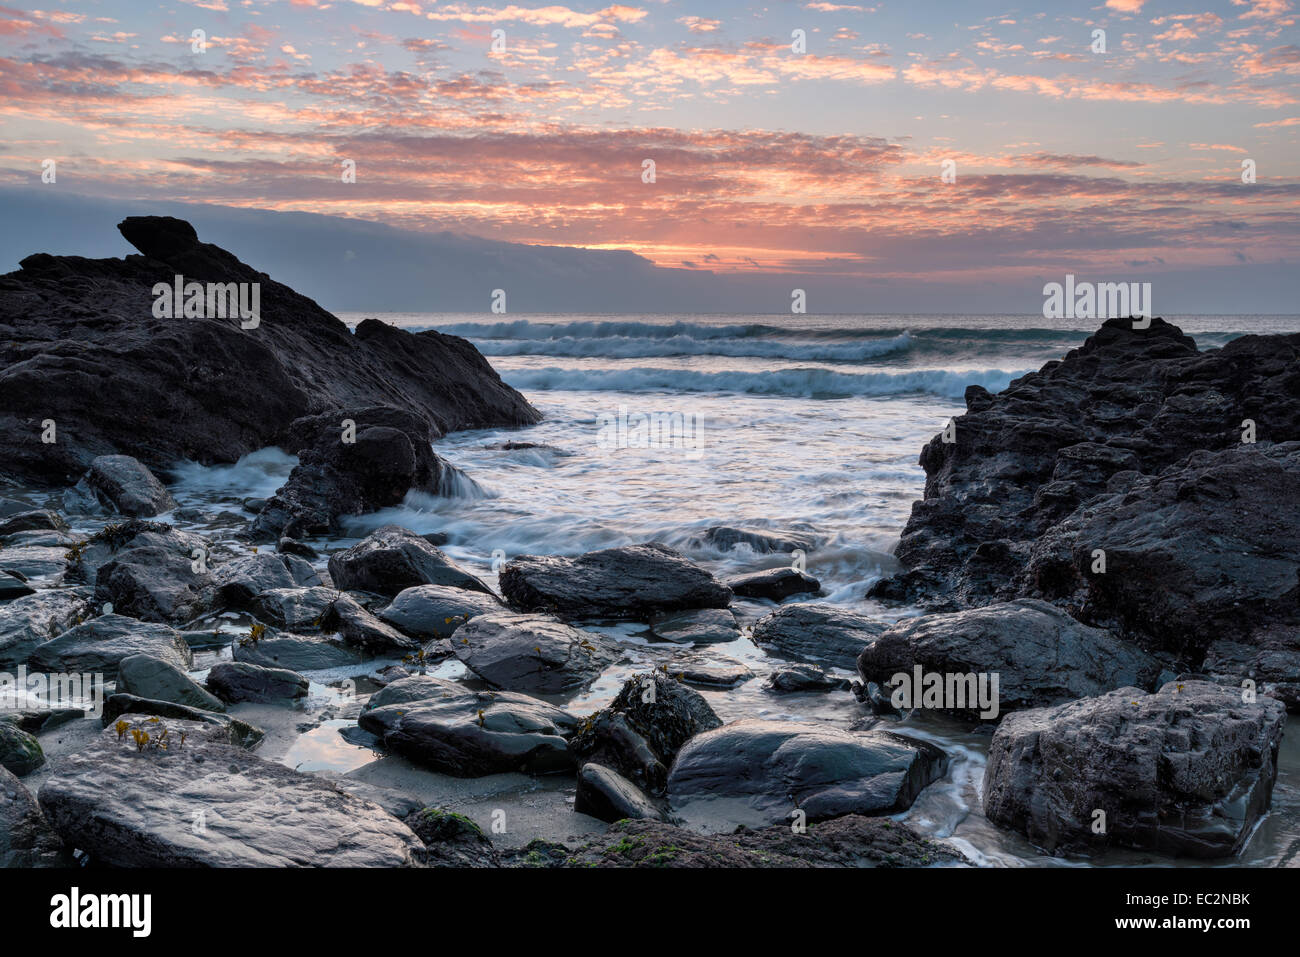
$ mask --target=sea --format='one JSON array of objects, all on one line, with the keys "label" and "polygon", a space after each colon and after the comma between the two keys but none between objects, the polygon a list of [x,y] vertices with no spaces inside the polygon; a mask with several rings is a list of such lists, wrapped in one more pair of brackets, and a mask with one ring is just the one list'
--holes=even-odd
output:
[{"label": "sea", "polygon": [[[865,597],[870,584],[898,568],[891,551],[925,485],[919,450],[964,408],[963,392],[974,383],[994,392],[1082,344],[1097,324],[1019,315],[505,315],[341,312],[350,326],[370,317],[413,331],[432,329],[467,338],[544,416],[535,427],[455,432],[435,442],[435,451],[458,468],[457,479],[442,497],[412,492],[401,506],[352,520],[341,546],[388,522],[448,537],[444,551],[494,585],[500,563],[521,554],[577,555],[598,548],[653,541],[669,544],[722,578],[791,563],[791,555],[719,549],[705,542],[706,529],[720,525],[805,534],[815,543],[801,559],[822,585],[821,601],[886,621],[920,613],[916,608],[887,607]],[[1202,863],[1122,851],[1072,858],[1053,858],[985,820],[980,809],[989,733],[919,712],[896,730],[931,741],[949,752],[951,771],[897,818],[959,847],[973,863],[995,866],[1124,866]],[[702,655],[742,662],[755,676],[729,689],[700,689],[721,717],[826,722],[845,728],[865,712],[848,692],[775,695],[763,689],[765,677],[780,664],[746,638],[697,649]],[[178,465],[172,490],[184,506],[274,493],[294,463],[292,456],[266,449],[229,466]],[[1272,808],[1236,862],[1263,866],[1300,863],[1300,735],[1286,735]],[[583,715],[608,702],[627,676],[681,650],[652,641],[637,625],[598,628],[625,646],[631,659],[564,704]],[[1300,316],[1166,316],[1208,350],[1247,333],[1300,332]],[[377,758],[349,741],[347,723],[331,722],[285,758],[296,767],[347,772]],[[741,601],[735,610],[746,626],[772,609],[768,604]],[[436,673],[466,679],[455,661]],[[723,828],[747,821],[703,821],[699,826]]]}]

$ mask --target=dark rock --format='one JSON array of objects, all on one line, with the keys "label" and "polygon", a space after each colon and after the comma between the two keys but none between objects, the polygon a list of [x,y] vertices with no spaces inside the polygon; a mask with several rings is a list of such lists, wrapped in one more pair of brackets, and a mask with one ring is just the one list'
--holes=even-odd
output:
[{"label": "dark rock", "polygon": [[986,713],[974,697],[962,706],[942,709],[971,720],[997,721],[1004,712],[1072,700],[1132,685],[1151,689],[1164,666],[1155,658],[1099,629],[1080,624],[1056,606],[1037,599],[1023,599],[970,610],[901,620],[863,649],[856,665],[864,682],[877,682],[886,689],[894,689],[893,676],[903,673],[911,683],[917,664],[926,674],[997,676],[993,714]]},{"label": "dark rock", "polygon": [[43,590],[0,605],[0,669],[8,670],[28,661],[39,645],[61,634],[91,612],[89,588]]},{"label": "dark rock", "polygon": [[84,541],[76,542],[67,549],[68,573],[70,578],[95,585],[99,570],[127,551],[139,548],[163,549],[177,564],[187,565],[198,558],[206,558],[209,552],[209,544],[198,535],[177,529],[168,524],[138,519],[130,519],[120,523],[110,523]]},{"label": "dark rock", "polygon": [[261,729],[233,716],[163,700],[149,699],[126,693],[116,693],[109,696],[105,702],[101,721],[105,727],[116,724],[119,719],[128,716],[128,724],[135,720],[129,716],[149,716],[161,718],[178,719],[205,724],[224,729],[226,733],[225,741],[235,746],[252,749],[264,738],[265,734]]},{"label": "dark rock", "polygon": [[[1069,604],[1083,620],[1106,628],[1149,649],[1174,653],[1193,671],[1200,668],[1210,643],[1224,640],[1259,646],[1280,630],[1300,635],[1300,508],[1300,441],[1277,445],[1245,445],[1214,452],[1200,451],[1152,476],[1127,473],[1114,479],[1106,493],[1097,496],[1043,534],[1030,551],[1020,587]],[[1094,549],[1105,550],[1105,573],[1092,573]]]},{"label": "dark rock", "polygon": [[541,774],[571,771],[577,765],[566,741],[576,730],[577,719],[564,710],[537,699],[509,692],[473,692],[449,681],[428,676],[415,676],[395,681],[374,695],[357,721],[361,728],[379,737],[386,748],[437,771],[461,778],[514,771]]},{"label": "dark rock", "polygon": [[375,617],[350,596],[334,589],[319,586],[305,589],[273,589],[257,596],[252,603],[252,612],[261,620],[278,628],[297,633],[337,634],[351,644],[370,654],[410,653],[419,650],[420,642],[406,635]]},{"label": "dark rock", "polygon": [[850,732],[820,724],[744,719],[698,735],[685,743],[673,764],[668,779],[668,795],[675,811],[687,819],[721,816],[724,820],[753,826],[795,821],[791,813],[802,810],[810,822],[848,814],[886,814],[908,809],[922,789],[947,773],[947,757],[932,745],[880,731]]},{"label": "dark rock", "polygon": [[284,669],[296,672],[318,671],[361,664],[362,655],[338,636],[324,635],[302,635],[286,632],[262,635],[258,640],[244,639],[236,642],[233,651],[234,660],[264,667]]},{"label": "dark rock", "polygon": [[44,530],[67,531],[68,526],[65,520],[56,512],[46,509],[17,512],[0,519],[0,538],[22,531]]},{"label": "dark rock", "polygon": [[207,571],[196,571],[190,558],[177,556],[166,548],[155,546],[126,548],[100,568],[96,577],[95,600],[111,602],[116,612],[148,621],[180,624],[192,619],[213,607],[214,586],[212,577]]},{"label": "dark rock", "polygon": [[855,667],[857,657],[866,646],[886,629],[884,624],[829,605],[798,603],[780,607],[754,624],[753,641],[770,654],[795,661],[819,663],[850,670]]},{"label": "dark rock", "polygon": [[221,701],[206,691],[181,670],[169,662],[146,655],[131,655],[119,661],[116,691],[147,699],[167,701],[206,711],[225,712],[225,706]]},{"label": "dark rock", "polygon": [[721,550],[733,550],[740,546],[746,547],[758,554],[791,553],[797,550],[808,552],[814,550],[815,540],[810,531],[790,531],[773,533],[764,530],[726,526],[714,526],[706,530],[702,538],[703,542]]},{"label": "dark rock", "polygon": [[628,680],[610,705],[585,720],[571,743],[574,753],[585,760],[593,761],[617,771],[642,789],[656,795],[663,793],[667,779],[667,769],[683,744],[695,735],[721,726],[722,722],[700,694],[659,672],[637,674]]},{"label": "dark rock", "polygon": [[752,678],[754,673],[747,665],[735,659],[714,655],[690,654],[679,654],[662,666],[670,676],[686,683],[700,686],[718,688],[730,688]]},{"label": "dark rock", "polygon": [[504,597],[512,605],[524,611],[547,611],[565,618],[604,618],[647,620],[657,614],[692,608],[726,608],[731,602],[731,591],[716,581],[712,575],[667,546],[653,543],[594,551],[575,558],[552,556],[521,556],[510,561],[502,569],[499,580]]},{"label": "dark rock", "polygon": [[45,708],[34,710],[0,710],[0,723],[8,723],[30,734],[37,735],[53,729],[74,720],[80,720],[88,715],[82,708],[74,707],[72,708]]},{"label": "dark rock", "polygon": [[0,868],[64,867],[71,866],[72,861],[35,800],[23,784],[5,768],[0,767]]},{"label": "dark rock", "polygon": [[165,625],[145,622],[117,614],[110,614],[89,620],[38,646],[30,659],[33,665],[46,671],[100,673],[110,680],[116,677],[119,661],[136,653],[149,655],[184,669],[190,668],[193,662],[191,650],[177,631]]},{"label": "dark rock", "polygon": [[36,594],[36,589],[26,584],[24,580],[6,571],[0,573],[0,602],[10,602],[16,599]]},{"label": "dark rock", "polygon": [[300,587],[315,587],[323,584],[321,577],[314,567],[304,559],[296,555],[286,554],[281,556],[284,565],[296,585]]},{"label": "dark rock", "polygon": [[665,812],[656,805],[634,784],[615,771],[593,762],[588,762],[578,772],[574,811],[609,822],[613,822],[625,819],[648,820],[665,820]]},{"label": "dark rock", "polygon": [[148,468],[130,455],[99,455],[92,460],[89,469],[78,483],[77,491],[87,498],[95,500],[105,509],[133,517],[151,517],[174,510],[178,505],[166,488]]},{"label": "dark rock", "polygon": [[[433,332],[411,334],[368,318],[355,331],[311,301],[213,245],[200,243],[188,223],[163,217],[129,217],[118,228],[145,255],[96,260],[35,254],[0,281],[0,409],[0,468],[22,480],[60,485],[74,481],[99,454],[125,453],[156,469],[185,458],[207,463],[236,461],[240,456],[284,440],[293,419],[338,408],[389,405],[419,414],[439,435],[457,429],[530,425],[541,417],[519,394],[505,385],[469,341]],[[187,282],[260,284],[259,326],[243,330],[240,318],[154,318],[154,284],[172,284],[178,272]],[[57,421],[57,442],[41,443],[43,420]],[[94,401],[85,401],[92,382]]]},{"label": "dark rock", "polygon": [[515,854],[514,864],[528,866],[585,867],[709,868],[918,867],[964,865],[964,858],[946,845],[923,838],[906,824],[888,819],[848,815],[809,825],[805,832],[795,832],[788,823],[753,829],[743,827],[730,834],[701,834],[662,822],[629,820],[615,823],[607,833],[571,852],[566,848],[542,849],[536,841]]},{"label": "dark rock", "polygon": [[[1241,692],[1198,681],[1169,683],[1152,695],[1133,687],[1053,707],[1016,712],[1006,717],[993,737],[984,779],[984,812],[989,821],[1025,833],[1032,842],[1052,853],[1114,844],[1206,859],[1237,853],[1269,805],[1276,772],[1277,752],[1286,716],[1283,704],[1265,696],[1246,704]],[[1093,833],[1097,810],[1104,812],[1104,833]]]},{"label": "dark rock", "polygon": [[[1147,330],[1134,330],[1129,319],[1110,319],[1078,349],[1017,380],[996,397],[981,389],[967,391],[967,414],[955,418],[956,442],[946,443],[936,435],[920,456],[927,475],[924,501],[916,503],[895,553],[906,571],[874,587],[871,594],[948,610],[1026,596],[1025,572],[1037,541],[1076,509],[1109,492],[1112,481],[1125,488],[1181,462],[1196,451],[1241,448],[1243,420],[1256,421],[1260,443],[1300,440],[1300,335],[1239,337],[1220,349],[1202,352],[1176,327],[1156,317]],[[1257,516],[1269,516],[1294,530],[1294,491],[1287,486],[1253,501]],[[1069,591],[1091,563],[1072,566],[1062,583],[1052,581],[1060,566],[1039,564],[1038,593],[1046,598]],[[1193,497],[1201,501],[1227,493],[1217,478]],[[1147,522],[1159,541],[1178,540],[1180,531],[1162,526]],[[1079,540],[1078,545],[1110,550],[1112,542]],[[1143,502],[1144,511],[1163,507],[1163,499]],[[1294,534],[1281,527],[1270,532],[1271,539]],[[1221,529],[1232,532],[1228,505]],[[1108,580],[1123,577],[1109,561]],[[1283,465],[1277,462],[1267,470],[1277,476]],[[1202,543],[1192,542],[1188,553],[1199,551]],[[1148,576],[1162,574],[1148,566]]]},{"label": "dark rock", "polygon": [[299,583],[294,578],[283,560],[275,554],[264,552],[242,556],[220,564],[212,573],[216,589],[216,602],[220,607],[247,608],[256,596],[272,589],[297,587]]},{"label": "dark rock", "polygon": [[420,863],[430,867],[499,867],[501,862],[491,842],[474,822],[460,814],[433,807],[427,807],[410,813],[403,819],[424,845],[424,850],[419,856]]},{"label": "dark rock", "polygon": [[788,567],[784,567],[750,574],[730,579],[725,583],[737,597],[761,599],[766,599],[778,603],[797,594],[817,594],[821,588],[819,581],[803,572]]},{"label": "dark rock", "polygon": [[263,667],[243,662],[222,662],[213,666],[207,678],[207,687],[219,698],[227,703],[250,702],[274,703],[285,700],[294,700],[308,696],[309,681],[297,673],[284,669]]},{"label": "dark rock", "polygon": [[468,668],[489,684],[505,690],[538,693],[556,693],[588,685],[618,658],[618,652],[609,640],[592,632],[585,632],[541,615],[522,615],[502,611],[475,616],[456,631],[452,645],[455,653]]},{"label": "dark rock", "polygon": [[329,571],[336,588],[363,590],[394,597],[406,589],[425,584],[448,586],[492,595],[491,590],[477,578],[459,567],[425,538],[397,525],[385,525],[350,548],[332,555],[329,560]]},{"label": "dark rock", "polygon": [[[377,806],[354,797],[313,775],[302,774],[227,743],[228,729],[170,718],[154,724],[146,720],[131,722],[132,729],[148,734],[150,743],[140,750],[130,734],[120,735],[110,726],[92,746],[59,759],[37,794],[40,806],[65,843],[88,853],[92,865],[115,867],[409,867],[420,853],[421,844],[407,826]],[[155,746],[164,728],[168,733],[168,747]]]},{"label": "dark rock", "polygon": [[815,666],[806,664],[794,664],[782,668],[771,675],[766,685],[768,689],[776,693],[791,693],[813,691],[846,690],[851,686],[849,680],[830,676]]},{"label": "dark rock", "polygon": [[448,638],[465,622],[477,615],[504,610],[499,600],[492,596],[447,585],[420,585],[404,589],[390,604],[376,611],[377,617],[406,634],[422,640]]},{"label": "dark rock", "polygon": [[731,642],[741,637],[741,633],[733,613],[727,608],[709,608],[677,612],[652,619],[650,626],[651,634],[662,640],[685,644],[710,644]]},{"label": "dark rock", "polygon": [[277,551],[286,554],[295,555],[309,560],[317,557],[317,552],[311,545],[288,537],[282,537],[277,544]]},{"label": "dark rock", "polygon": [[0,722],[0,766],[15,776],[22,777],[38,768],[45,763],[45,757],[40,744],[34,736],[11,724]]},{"label": "dark rock", "polygon": [[[400,504],[411,489],[437,495],[446,491],[451,467],[434,454],[430,444],[434,435],[426,419],[413,411],[385,407],[340,409],[293,421],[286,444],[296,448],[299,461],[286,482],[272,497],[251,524],[249,534],[254,541],[278,541],[282,538],[341,533],[341,518]],[[349,427],[345,440],[344,421],[354,424],[355,436]]]}]

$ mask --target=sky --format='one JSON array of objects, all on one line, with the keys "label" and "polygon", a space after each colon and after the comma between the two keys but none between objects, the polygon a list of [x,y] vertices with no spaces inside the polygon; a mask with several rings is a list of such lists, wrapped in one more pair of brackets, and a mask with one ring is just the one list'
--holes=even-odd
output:
[{"label": "sky", "polygon": [[[667,308],[758,308],[805,287],[811,311],[1037,311],[1043,283],[1071,274],[1096,281],[1152,281],[1156,311],[1295,312],[1300,286],[1300,16],[1291,0],[1106,0],[1097,3],[817,2],[438,3],[421,0],[199,0],[169,3],[41,0],[39,10],[0,5],[0,208],[38,217],[45,201],[63,253],[89,248],[74,197],[100,209],[187,203],[201,221],[277,223],[286,237],[337,230],[341,240],[309,261],[280,249],[286,269],[364,261],[410,236],[411,248],[444,255],[452,246],[511,270],[551,270],[550,285],[531,302],[563,307],[577,261],[603,274],[616,309],[619,280],[664,278]],[[439,304],[427,288],[397,296],[395,308],[458,309],[486,292],[457,285],[452,269]],[[375,247],[370,223],[394,228]],[[53,159],[55,182],[41,179]]]}]

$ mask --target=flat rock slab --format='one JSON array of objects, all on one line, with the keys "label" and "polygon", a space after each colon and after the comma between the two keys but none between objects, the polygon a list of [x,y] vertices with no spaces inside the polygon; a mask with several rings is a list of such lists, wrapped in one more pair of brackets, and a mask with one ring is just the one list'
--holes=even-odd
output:
[{"label": "flat rock slab", "polygon": [[538,693],[557,693],[587,685],[619,657],[616,648],[602,636],[577,629],[542,615],[521,615],[502,611],[475,617],[458,629],[451,643],[458,658],[474,673],[495,687],[505,690]]},{"label": "flat rock slab", "polygon": [[947,756],[931,745],[882,731],[852,732],[821,724],[745,719],[703,733],[687,741],[678,754],[668,777],[668,796],[675,811],[686,821],[716,826],[725,822],[752,826],[793,822],[792,811],[803,810],[807,820],[822,820],[846,814],[889,814],[907,809],[923,788],[947,773]]},{"label": "flat rock slab", "polygon": [[578,720],[568,712],[535,698],[508,692],[475,692],[447,680],[415,675],[394,682],[375,694],[359,718],[359,726],[380,738],[386,748],[428,767],[461,778],[516,771],[533,774],[572,771],[577,765],[566,740],[577,730]]},{"label": "flat rock slab", "polygon": [[741,661],[723,656],[695,654],[679,654],[664,665],[666,671],[670,676],[689,684],[719,688],[731,688],[754,677],[752,670]]},{"label": "flat rock slab", "polygon": [[67,672],[102,673],[106,679],[115,678],[120,660],[132,655],[143,654],[157,658],[187,671],[193,664],[192,651],[178,632],[164,624],[146,622],[116,614],[108,614],[85,622],[38,646],[31,659],[33,665],[46,671]]},{"label": "flat rock slab", "polygon": [[363,590],[394,597],[404,590],[419,585],[432,584],[450,586],[491,595],[491,591],[483,582],[457,565],[439,549],[422,536],[398,525],[386,525],[347,549],[331,555],[328,565],[331,578],[338,588]]},{"label": "flat rock slab", "polygon": [[[138,720],[131,725],[156,737],[164,726],[175,743],[165,750],[149,747],[140,752],[129,734],[121,737],[110,727],[90,748],[62,757],[37,794],[42,809],[66,844],[86,851],[96,865],[119,867],[389,867],[410,865],[421,844],[408,827],[376,805],[351,796],[323,780],[259,758],[221,741],[222,728],[167,718],[155,724]],[[181,731],[187,733],[185,744],[178,744]]]},{"label": "flat rock slab", "polygon": [[709,608],[678,612],[653,619],[649,628],[653,635],[661,640],[684,644],[713,644],[733,641],[742,636],[734,614],[728,608]]},{"label": "flat rock slab", "polygon": [[899,621],[863,649],[856,664],[864,682],[875,682],[888,689],[894,676],[902,673],[913,684],[914,667],[920,664],[924,673],[998,675],[996,715],[982,710],[975,698],[964,702],[946,701],[940,709],[967,719],[995,721],[1006,711],[1070,701],[1128,686],[1151,688],[1165,666],[1138,647],[1113,637],[1109,632],[1081,624],[1056,606],[1037,599],[1022,599],[955,613],[930,615]]},{"label": "flat rock slab", "polygon": [[360,664],[363,660],[360,652],[335,635],[300,635],[287,632],[279,632],[264,636],[255,641],[245,639],[235,643],[233,651],[233,660],[269,668],[278,668],[298,672],[324,670]]},{"label": "flat rock slab", "polygon": [[499,579],[504,598],[513,606],[525,611],[547,611],[565,618],[605,618],[647,621],[657,614],[692,608],[725,608],[731,603],[732,593],[708,572],[660,542],[599,550],[573,558],[553,556],[521,556],[505,564]]},{"label": "flat rock slab", "polygon": [[855,668],[858,655],[886,629],[885,624],[829,605],[798,603],[781,607],[756,622],[753,628],[753,642],[770,654],[795,661],[823,664],[850,670]]},{"label": "flat rock slab", "polygon": [[732,834],[703,834],[658,821],[630,820],[617,822],[605,834],[575,850],[536,841],[517,852],[516,862],[523,866],[626,868],[785,868],[840,867],[844,868],[962,866],[965,858],[943,843],[926,839],[905,824],[887,819],[849,815],[810,825],[804,833],[795,833],[787,823],[756,829],[741,829]]},{"label": "flat rock slab", "polygon": [[[1054,707],[1015,712],[1004,719],[992,739],[984,781],[984,811],[990,822],[1019,831],[1048,852],[1117,845],[1203,858],[1226,856],[1238,852],[1271,801],[1278,748],[1286,715],[1282,703],[1261,695],[1252,703],[1244,703],[1242,691],[1200,681],[1166,683],[1156,694],[1130,688]],[[1104,812],[1105,833],[1092,831],[1097,811]]]}]

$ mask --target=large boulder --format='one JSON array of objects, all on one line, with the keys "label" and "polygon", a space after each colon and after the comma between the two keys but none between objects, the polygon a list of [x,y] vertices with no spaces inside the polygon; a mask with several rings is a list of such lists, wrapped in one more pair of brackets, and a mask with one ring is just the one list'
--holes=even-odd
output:
[{"label": "large boulder", "polygon": [[[901,673],[912,687],[916,665],[927,675],[997,675],[996,698],[990,714],[974,697],[962,704],[946,701],[938,708],[969,719],[995,721],[1007,711],[1053,704],[1099,694],[1125,686],[1153,687],[1164,666],[1152,656],[1102,630],[1083,625],[1058,608],[1042,600],[1022,599],[955,613],[944,613],[903,620],[888,629],[862,650],[856,664],[862,680],[893,688],[892,679]],[[929,707],[914,699],[912,707]]]},{"label": "large boulder", "polygon": [[464,623],[477,615],[503,610],[503,606],[495,596],[448,585],[426,584],[403,589],[387,606],[376,610],[377,617],[406,634],[425,641],[449,638]]},{"label": "large boulder", "polygon": [[[924,500],[915,504],[895,552],[905,571],[872,587],[874,595],[949,610],[1025,596],[1025,571],[1039,539],[1061,520],[1109,490],[1111,481],[1132,487],[1135,472],[1151,477],[1202,450],[1217,451],[1240,447],[1247,419],[1261,444],[1300,441],[1300,334],[1238,337],[1220,349],[1202,352],[1179,328],[1155,317],[1147,329],[1134,329],[1131,319],[1110,319],[1079,348],[1012,383],[996,396],[975,385],[966,390],[966,413],[955,418],[955,442],[938,435],[922,450],[920,462],[927,474]],[[1251,527],[1276,539],[1280,531],[1261,528],[1263,517],[1294,529],[1295,519],[1284,488],[1262,490]],[[1179,526],[1148,521],[1148,530],[1169,543],[1180,539]],[[1108,541],[1079,539],[1080,547],[1110,549]],[[1217,493],[1205,487],[1193,496],[1204,504]],[[1138,508],[1169,508],[1162,498]],[[1228,505],[1222,530],[1232,536]],[[1147,577],[1162,574],[1154,567],[1146,568]],[[1075,577],[1089,566],[1073,565]],[[1226,505],[1229,491],[1219,486]]]},{"label": "large boulder", "polygon": [[680,749],[668,776],[667,793],[675,812],[684,819],[717,826],[720,822],[758,826],[795,821],[794,812],[801,811],[808,822],[850,814],[890,814],[908,809],[922,789],[945,774],[949,763],[943,752],[929,744],[882,731],[849,732],[828,725],[745,718],[695,736]]},{"label": "large boulder", "polygon": [[[422,845],[408,827],[376,805],[354,797],[322,779],[258,757],[228,743],[228,731],[215,726],[174,719],[136,719],[122,735],[109,727],[89,748],[61,757],[37,793],[40,807],[66,844],[85,851],[94,865],[114,867],[409,867]],[[148,736],[144,745],[137,744],[132,731]]]},{"label": "large boulder", "polygon": [[168,524],[136,518],[108,524],[86,539],[73,542],[66,550],[69,578],[90,584],[96,584],[99,570],[127,551],[138,548],[161,549],[176,563],[188,564],[197,559],[207,560],[210,549],[209,543],[198,535],[175,528]]},{"label": "large boulder", "polygon": [[117,614],[108,614],[89,620],[38,646],[31,658],[33,666],[49,672],[102,673],[107,680],[115,679],[120,661],[132,655],[141,654],[148,655],[183,669],[189,669],[193,663],[192,651],[177,631],[163,624],[144,622]]},{"label": "large boulder", "polygon": [[695,735],[721,726],[722,722],[700,694],[659,672],[647,672],[629,678],[611,704],[583,721],[571,744],[573,752],[585,761],[592,761],[616,771],[638,788],[654,795],[662,795],[667,783],[668,768],[683,745]]},{"label": "large boulder", "polygon": [[[1300,650],[1300,493],[1300,443],[1241,445],[1224,450],[1196,452],[1151,476],[1129,472],[1116,476],[1102,493],[1052,527],[1032,546],[1021,582],[1023,589],[1078,608],[1078,616],[1152,650],[1173,652],[1197,670],[1212,642],[1223,640],[1258,646],[1276,632],[1291,632],[1290,650]],[[1104,551],[1104,572],[1093,552]]]},{"label": "large boulder", "polygon": [[[245,454],[285,440],[296,418],[348,407],[395,406],[418,415],[439,435],[458,429],[528,425],[541,417],[517,392],[505,385],[469,341],[435,332],[410,333],[368,318],[353,331],[317,304],[198,237],[190,223],[166,217],[125,218],[118,229],[143,255],[101,260],[34,254],[21,261],[19,270],[0,279],[0,470],[24,481],[64,485],[75,481],[99,454],[126,453],[157,469],[181,459],[232,463]],[[160,318],[154,316],[154,284],[172,285],[178,273],[188,282],[258,285],[258,325],[246,329],[240,316]],[[57,422],[56,442],[42,443],[42,421]]]},{"label": "large boulder", "polygon": [[177,556],[172,550],[159,546],[127,547],[98,569],[94,594],[98,601],[111,602],[116,611],[147,621],[182,624],[213,608],[215,588],[212,576],[202,565],[198,571],[189,556]]},{"label": "large boulder", "polygon": [[258,594],[278,588],[296,588],[299,584],[284,557],[265,551],[260,551],[253,554],[241,556],[218,565],[213,572],[216,602],[220,607],[247,608]]},{"label": "large boulder", "polygon": [[251,524],[249,534],[253,540],[271,542],[287,537],[340,534],[342,518],[400,504],[410,490],[436,495],[448,489],[452,467],[432,452],[431,441],[435,436],[426,418],[415,412],[387,407],[341,409],[293,421],[286,444],[296,449],[299,461],[285,484],[269,499]]},{"label": "large boulder", "polygon": [[1085,700],[1009,714],[993,736],[984,778],[984,813],[991,822],[1023,833],[1035,844],[1053,853],[1112,845],[1204,858],[1227,856],[1238,851],[1268,808],[1276,774],[1277,753],[1287,712],[1280,702],[1262,695],[1247,703],[1241,691],[1200,681],[1170,682],[1154,694],[1128,687]]},{"label": "large boulder", "polygon": [[524,611],[545,611],[567,618],[599,618],[648,620],[656,614],[691,608],[725,608],[731,603],[732,593],[709,573],[667,546],[656,542],[601,550],[571,558],[556,556],[521,556],[510,561],[502,569],[499,580],[503,595],[510,604]]},{"label": "large boulder", "polygon": [[493,686],[504,690],[548,694],[557,693],[589,685],[619,656],[616,648],[603,636],[577,629],[542,615],[523,615],[503,611],[476,616],[458,629],[452,642],[455,653],[470,670]]},{"label": "large boulder", "polygon": [[97,503],[101,507],[132,517],[152,517],[175,509],[178,505],[166,488],[148,468],[130,455],[99,455],[92,460],[89,469],[79,482],[75,490],[84,500]]},{"label": "large boulder", "polygon": [[754,643],[769,653],[793,661],[824,664],[852,670],[861,651],[885,630],[885,624],[833,606],[808,603],[796,603],[780,607],[754,624],[753,633]]},{"label": "large boulder", "polygon": [[9,670],[28,661],[39,645],[61,634],[91,613],[90,590],[86,588],[43,590],[0,605],[0,670]]},{"label": "large boulder", "polygon": [[459,567],[425,538],[399,526],[390,524],[382,527],[349,548],[330,556],[328,568],[335,587],[367,591],[389,596],[396,596],[405,589],[428,584],[453,587],[492,595],[491,590],[477,578]]},{"label": "large boulder", "polygon": [[538,774],[572,771],[576,763],[567,743],[579,724],[570,713],[533,697],[507,692],[475,692],[447,680],[425,676],[414,676],[397,680],[375,694],[357,721],[362,728],[376,735],[387,748],[434,770],[462,778],[515,771]]},{"label": "large boulder", "polygon": [[144,654],[127,656],[118,663],[116,692],[133,695],[146,699],[167,701],[207,711],[220,712],[226,711],[223,702],[204,689],[173,663]]},{"label": "large boulder", "polygon": [[0,868],[61,867],[70,866],[71,860],[31,794],[13,774],[0,766]]}]

